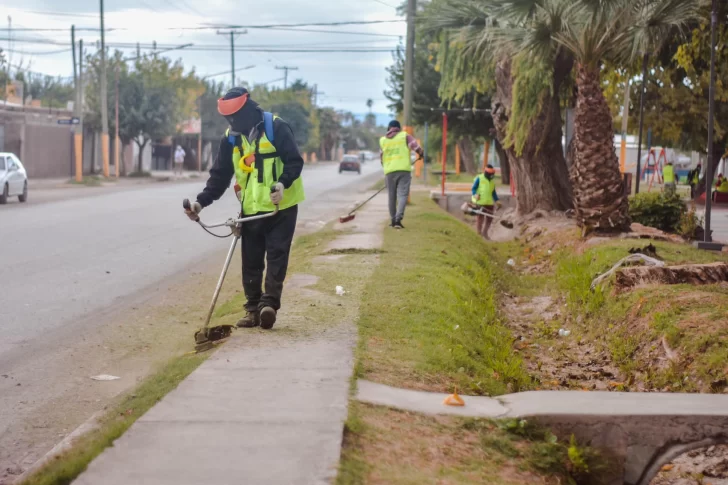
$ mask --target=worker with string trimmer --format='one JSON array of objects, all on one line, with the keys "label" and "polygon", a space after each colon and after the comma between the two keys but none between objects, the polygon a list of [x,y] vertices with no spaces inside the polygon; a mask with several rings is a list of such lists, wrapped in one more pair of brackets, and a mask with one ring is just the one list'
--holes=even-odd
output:
[{"label": "worker with string trimmer", "polygon": [[[271,329],[276,321],[277,313],[281,306],[281,296],[288,265],[290,250],[296,225],[298,204],[305,199],[301,174],[304,162],[296,143],[290,126],[284,121],[263,110],[253,101],[245,88],[237,87],[227,92],[218,102],[218,112],[225,117],[230,126],[221,139],[218,153],[205,188],[186,212],[192,221],[198,221],[200,211],[224,194],[234,175],[243,218],[266,214],[270,216],[241,225],[243,287],[247,300],[244,317],[237,323],[237,327]],[[263,275],[268,259],[264,290]]]},{"label": "worker with string trimmer", "polygon": [[476,230],[485,240],[490,240],[489,232],[492,222],[495,208],[500,208],[501,204],[498,200],[498,196],[496,191],[495,174],[495,168],[490,164],[485,168],[484,173],[475,177],[472,188],[472,203],[475,207],[476,211]]},{"label": "worker with string trimmer", "polygon": [[391,218],[391,227],[398,229],[404,229],[402,222],[410,190],[412,165],[410,155],[411,150],[416,152],[419,156],[423,158],[423,150],[415,138],[402,130],[399,121],[394,120],[389,123],[386,135],[380,139],[380,157],[384,172],[389,198],[389,210]]}]

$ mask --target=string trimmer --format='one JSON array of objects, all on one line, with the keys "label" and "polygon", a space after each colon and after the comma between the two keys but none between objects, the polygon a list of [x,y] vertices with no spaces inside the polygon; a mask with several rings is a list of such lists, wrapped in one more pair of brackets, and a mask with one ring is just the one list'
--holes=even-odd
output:
[{"label": "string trimmer", "polygon": [[501,217],[497,217],[494,215],[479,209],[466,202],[462,206],[461,208],[465,214],[473,216],[478,215],[484,216],[492,219],[498,222],[503,226],[511,230],[514,226],[512,222],[504,219]]},{"label": "string trimmer", "polygon": [[[278,213],[278,205],[273,212],[255,216],[233,219],[233,217],[222,223],[209,225],[202,222],[198,216],[195,221],[207,232],[217,237],[225,238],[230,236],[234,237],[227,255],[222,272],[218,281],[204,325],[194,334],[195,342],[195,351],[202,352],[209,350],[214,347],[214,342],[224,339],[230,336],[234,327],[233,325],[222,325],[214,327],[209,327],[213,312],[227,272],[237,244],[241,236],[242,226],[245,223],[271,217]],[[210,231],[210,229],[227,226],[231,230],[230,234],[221,236]],[[188,211],[192,210],[188,199],[184,199],[183,204],[183,208]]]},{"label": "string trimmer", "polygon": [[[386,183],[385,186],[381,188],[369,198],[365,201],[357,206],[346,215],[339,218],[339,223],[346,223],[354,220],[356,216],[355,213],[357,211],[366,204],[376,197],[381,192],[386,189]],[[423,158],[419,157],[415,162]],[[414,166],[414,164],[411,165]]]},{"label": "string trimmer", "polygon": [[341,216],[338,221],[343,224],[344,223],[352,221],[356,216],[355,212],[358,210],[374,198],[385,189],[386,189],[386,185],[385,185],[369,198],[365,201],[357,206],[345,216]]}]

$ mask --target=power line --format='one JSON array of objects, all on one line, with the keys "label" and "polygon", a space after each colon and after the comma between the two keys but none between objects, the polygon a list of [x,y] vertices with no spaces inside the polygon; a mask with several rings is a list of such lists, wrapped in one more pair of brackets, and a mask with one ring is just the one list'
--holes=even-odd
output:
[{"label": "power line", "polygon": [[[203,76],[202,79],[206,79],[226,74],[230,74],[232,72],[229,70]],[[236,69],[237,72],[251,69],[257,66],[253,65],[250,65],[240,68]]]},{"label": "power line", "polygon": [[398,9],[399,7],[392,5],[381,0],[372,0],[380,4],[387,6],[391,8]]},{"label": "power line", "polygon": [[332,26],[355,25],[365,25],[387,23],[393,23],[404,22],[404,19],[389,19],[385,20],[353,21],[318,22],[298,23],[269,24],[255,25],[246,25],[212,24],[209,26],[185,27],[174,27],[169,29],[197,29],[201,30],[206,29],[221,28],[239,28],[260,29],[271,28],[294,27],[321,26]]},{"label": "power line", "polygon": [[68,48],[64,49],[49,51],[27,51],[11,49],[6,49],[6,51],[17,54],[28,55],[51,55],[69,52],[72,48]]},{"label": "power line", "polygon": [[46,11],[32,10],[27,10],[23,9],[23,13],[30,13],[51,16],[60,16],[75,17],[98,18],[98,14],[75,13],[63,12]]}]

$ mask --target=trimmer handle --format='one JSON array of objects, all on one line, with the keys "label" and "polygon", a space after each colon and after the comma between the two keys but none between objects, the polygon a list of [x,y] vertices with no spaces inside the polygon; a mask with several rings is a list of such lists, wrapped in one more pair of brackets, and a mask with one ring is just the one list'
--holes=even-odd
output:
[{"label": "trimmer handle", "polygon": [[[191,212],[192,212],[191,204],[189,200],[185,198],[183,201],[183,207],[186,211]],[[197,216],[195,220],[197,222],[199,222],[199,216]]]}]

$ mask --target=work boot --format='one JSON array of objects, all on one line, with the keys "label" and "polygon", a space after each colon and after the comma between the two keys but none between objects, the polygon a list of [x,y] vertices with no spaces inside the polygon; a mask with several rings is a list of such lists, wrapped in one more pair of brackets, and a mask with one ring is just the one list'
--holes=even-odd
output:
[{"label": "work boot", "polygon": [[237,322],[237,328],[252,328],[260,326],[260,311],[255,311],[251,312],[246,310],[246,315],[242,319]]},{"label": "work boot", "polygon": [[404,229],[404,227],[401,222],[401,220],[396,220],[393,226],[396,229]]},{"label": "work boot", "polygon": [[270,330],[274,325],[276,321],[277,314],[275,310],[271,307],[264,307],[260,312],[260,327],[266,330]]}]

